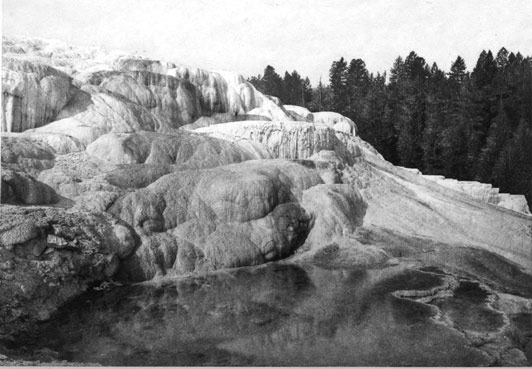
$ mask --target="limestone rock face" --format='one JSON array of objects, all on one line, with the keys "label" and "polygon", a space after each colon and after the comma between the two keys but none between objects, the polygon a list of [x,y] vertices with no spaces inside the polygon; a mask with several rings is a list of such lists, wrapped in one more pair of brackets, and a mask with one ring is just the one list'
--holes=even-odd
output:
[{"label": "limestone rock face", "polygon": [[499,194],[498,199],[497,205],[514,211],[526,214],[531,214],[527,201],[524,195],[503,194]]},{"label": "limestone rock face", "polygon": [[[214,113],[218,118],[197,125],[217,123],[218,121],[239,120],[250,118],[257,119],[262,113],[269,116],[274,116],[284,120],[291,120],[279,104],[261,94],[252,87],[240,86],[239,90],[244,94],[244,101],[235,89],[229,86],[221,79],[215,85],[224,84],[225,94],[219,93],[223,101],[218,103],[205,99],[200,89],[189,81],[149,72],[107,72],[90,73],[86,78],[88,84],[75,91],[69,102],[57,115],[57,120],[30,132],[63,134],[70,136],[84,148],[99,137],[107,133],[127,133],[139,131],[173,132],[178,127],[190,124],[203,115],[209,117]],[[253,112],[256,104],[260,104],[268,112]]]},{"label": "limestone rock face", "polygon": [[352,235],[357,227],[362,226],[367,206],[361,195],[357,190],[346,184],[336,184],[330,185],[322,184],[308,189],[303,193],[302,206],[314,216],[314,222],[312,230],[307,240],[308,247],[317,246],[329,243],[336,237],[346,237]]},{"label": "limestone rock face", "polygon": [[156,116],[145,108],[119,95],[103,92],[92,86],[85,86],[79,94],[84,96],[89,101],[87,105],[82,107],[78,104],[69,105],[59,114],[58,118],[62,118],[44,126],[30,131],[31,132],[64,134],[72,136],[85,147],[102,135],[112,132],[133,132],[141,130],[150,131],[155,131],[167,129]]},{"label": "limestone rock face", "polygon": [[28,129],[42,126],[53,120],[68,101],[73,87],[71,83],[71,77],[49,66],[20,59],[4,57],[2,63],[2,92],[4,96],[2,100],[2,132],[21,132]]},{"label": "limestone rock face", "polygon": [[314,115],[307,109],[303,107],[295,105],[283,105],[286,110],[294,120],[299,121],[314,122]]},{"label": "limestone rock face", "polygon": [[525,214],[530,214],[530,212],[526,199],[523,195],[516,195],[500,193],[498,188],[494,188],[491,184],[476,182],[478,181],[459,181],[455,179],[446,178],[442,176],[434,175],[423,175],[423,177],[432,180],[445,187],[465,193],[476,199],[499,206],[518,212]]},{"label": "limestone rock face", "polygon": [[53,153],[53,149],[48,145],[44,143],[37,143],[32,140],[25,137],[15,137],[2,135],[1,140],[1,158],[2,168],[10,169],[34,175],[43,170],[54,166],[55,155]]},{"label": "limestone rock face", "polygon": [[323,150],[315,154],[310,157],[310,160],[312,160],[316,170],[320,175],[323,180],[326,184],[337,184],[342,183],[342,171],[345,166],[344,161],[337,155],[335,151],[329,150]]},{"label": "limestone rock face", "polygon": [[192,131],[196,129],[210,126],[216,124],[232,122],[239,121],[251,121],[255,120],[264,121],[272,120],[265,116],[246,114],[235,115],[234,113],[216,113],[211,116],[204,116],[199,118],[191,124],[184,125],[179,128],[186,130]]},{"label": "limestone rock face", "polygon": [[337,135],[334,130],[322,124],[302,122],[286,122],[274,121],[270,122],[260,121],[249,121],[220,124],[195,130],[200,133],[207,133],[211,136],[229,140],[249,140],[256,141],[266,146],[274,158],[305,159],[323,150],[334,150],[346,163],[352,163],[360,153],[356,145],[341,133]]},{"label": "limestone rock face", "polygon": [[271,158],[266,149],[257,143],[246,141],[239,145],[205,136],[183,132],[171,135],[150,132],[127,134],[106,134],[90,145],[87,151],[57,156],[54,167],[40,172],[36,178],[54,189],[60,196],[76,202],[76,207],[86,210],[103,211],[126,190],[144,188],[166,174],[187,170],[207,168],[254,159]]},{"label": "limestone rock face", "polygon": [[[491,184],[477,182],[475,181],[459,181],[455,179],[445,178],[443,176],[431,175],[426,175],[423,177],[433,180],[442,185],[448,188],[454,189],[468,194],[473,197],[486,202],[492,203],[497,201],[498,197],[499,189],[497,188],[493,188]],[[418,171],[420,175],[422,173]]]},{"label": "limestone rock face", "polygon": [[532,268],[532,261],[530,257],[532,237],[529,230],[532,223],[532,217],[494,206],[476,199],[465,193],[447,188],[421,175],[394,166],[376,157],[364,156],[365,161],[360,161],[351,166],[346,166],[342,174],[343,183],[350,183],[360,190],[368,205],[364,219],[364,228],[374,229],[378,234],[387,232],[428,239],[448,245],[468,245],[498,254],[526,268]]},{"label": "limestone rock face", "polygon": [[175,134],[165,134],[152,132],[132,133],[112,133],[102,136],[87,147],[87,153],[95,157],[113,164],[177,164],[182,166],[181,168],[195,169],[211,167],[253,159],[261,159],[253,154],[229,142],[206,136],[183,131]]},{"label": "limestone rock face", "polygon": [[385,263],[390,257],[382,248],[370,245],[361,244],[357,239],[357,229],[363,226],[363,220],[368,205],[358,191],[350,185],[344,184],[321,184],[308,189],[303,192],[302,205],[312,216],[311,229],[304,244],[299,248],[297,253],[289,259],[294,262],[317,265],[327,268],[337,268],[358,266],[363,267],[373,266]]},{"label": "limestone rock face", "polygon": [[135,249],[137,241],[131,228],[112,219],[111,215],[74,212],[62,209],[33,207],[29,208],[1,205],[0,218],[0,259],[2,263],[0,271],[0,335],[4,336],[27,328],[35,321],[48,319],[50,314],[67,300],[85,291],[90,284],[113,276],[117,269],[121,258],[125,258]]},{"label": "limestone rock face", "polygon": [[266,117],[270,120],[281,121],[290,121],[294,120],[293,118],[284,108],[278,101],[274,100],[270,97],[264,95],[261,102],[260,107],[258,107],[248,111],[247,114],[254,116],[261,116]]},{"label": "limestone rock face", "polygon": [[48,148],[51,149],[52,153],[56,155],[60,155],[75,152],[83,151],[85,148],[78,140],[71,136],[66,134],[33,132],[33,133],[27,131],[22,133],[13,133],[3,132],[2,137],[10,137],[14,139],[24,139],[29,140]]},{"label": "limestone rock face", "polygon": [[166,74],[169,68],[174,68],[175,65],[156,60],[146,58],[127,56],[121,56],[115,60],[112,64],[113,70],[124,71],[141,72],[145,72],[161,74]]},{"label": "limestone rock face", "polygon": [[161,66],[155,69],[157,73],[166,74],[184,82],[189,83],[194,86],[199,101],[200,111],[201,115],[208,117],[219,114],[229,114],[236,117],[244,115],[256,108],[268,106],[268,110],[287,119],[286,113],[279,102],[274,98],[266,96],[258,91],[240,75],[234,73],[210,71],[167,63],[166,66]]},{"label": "limestone rock face", "polygon": [[[208,116],[218,113],[230,113],[235,115],[240,113],[244,113],[248,110],[254,107],[245,106],[240,95],[236,89],[238,85],[245,82],[244,77],[237,75],[229,76],[228,80],[221,73],[207,71],[202,69],[180,66],[168,70],[168,74],[172,76],[188,82],[196,86],[203,115]],[[252,94],[255,95],[256,90],[252,90]]]},{"label": "limestone rock face", "polygon": [[[212,169],[180,172],[164,176],[146,188],[125,196],[116,201],[109,211],[135,228],[143,238],[142,246],[124,265],[125,272],[135,280],[149,279],[158,274],[207,270],[256,264],[286,256],[304,242],[308,229],[309,216],[299,204],[303,190],[322,182],[317,173],[296,163],[274,160],[250,161]],[[173,241],[168,241],[169,234]]]},{"label": "limestone rock face", "polygon": [[167,74],[182,80],[189,82],[195,86],[200,100],[202,115],[209,117],[213,115],[226,113],[235,116],[235,120],[241,120],[236,117],[248,114],[247,115],[265,116],[270,119],[291,119],[277,98],[271,96],[267,96],[258,91],[240,75],[234,73],[209,71],[200,69],[181,66],[177,66],[167,70]]},{"label": "limestone rock face", "polygon": [[354,122],[350,119],[338,113],[332,112],[318,112],[313,114],[313,118],[315,123],[320,123],[332,128],[337,131],[352,135],[356,135],[356,126]]},{"label": "limestone rock face", "polygon": [[88,47],[80,47],[69,45],[62,41],[56,40],[10,36],[2,36],[2,50],[4,56],[23,58],[32,61],[52,66],[54,68],[77,78],[79,74],[87,70],[104,70],[111,69],[114,62],[122,57],[126,56],[126,53],[118,51],[107,51],[101,48],[92,46]]},{"label": "limestone rock face", "polygon": [[[9,106],[20,106],[15,98],[4,100],[5,132],[12,121],[18,121],[20,128],[8,129],[12,131],[23,131],[44,126],[36,132],[56,135],[52,140],[57,140],[57,134],[71,135],[76,142],[75,146],[61,146],[61,153],[70,152],[86,146],[103,134],[133,132],[141,130],[167,132],[192,123],[203,117],[208,120],[196,126],[233,120],[254,119],[269,119],[292,120],[277,98],[263,95],[241,76],[233,73],[207,71],[139,57],[108,53],[96,48],[73,48],[56,41],[24,39],[4,39],[7,67],[5,74],[10,83],[2,83],[10,94],[32,102],[16,109]],[[16,84],[16,78],[8,76],[7,71],[17,73],[21,71],[37,75],[37,79],[49,75],[66,79],[66,88],[47,83],[45,92],[36,94],[27,82]],[[46,117],[37,119],[38,124],[31,123],[36,119],[21,114],[33,114],[34,109],[32,104],[46,107]],[[44,67],[44,63],[65,70],[76,78],[74,88],[68,75],[51,67]],[[53,99],[53,107],[39,100],[41,95]]]},{"label": "limestone rock face", "polygon": [[30,176],[22,172],[17,172],[3,168],[1,175],[1,203],[29,205],[52,204],[60,200],[53,189],[47,185],[34,179]]},{"label": "limestone rock face", "polygon": [[182,125],[191,123],[203,114],[200,96],[193,84],[185,80],[175,78],[165,74],[160,74],[147,71],[102,71],[86,76],[86,82],[123,97],[145,108],[160,120],[161,125],[171,128],[177,128]]},{"label": "limestone rock face", "polygon": [[112,184],[106,180],[106,175],[116,169],[116,167],[89,155],[85,152],[80,152],[57,156],[55,167],[43,171],[38,174],[37,180],[50,186],[59,195],[69,200],[77,202],[75,206],[85,210],[104,211],[123,191],[120,187]]},{"label": "limestone rock face", "polygon": [[261,106],[266,103],[270,105],[270,102],[277,105],[275,101],[270,100],[269,98],[258,91],[255,88],[251,83],[247,82],[242,82],[235,86],[233,86],[241,102],[243,110],[249,113],[253,109]]}]

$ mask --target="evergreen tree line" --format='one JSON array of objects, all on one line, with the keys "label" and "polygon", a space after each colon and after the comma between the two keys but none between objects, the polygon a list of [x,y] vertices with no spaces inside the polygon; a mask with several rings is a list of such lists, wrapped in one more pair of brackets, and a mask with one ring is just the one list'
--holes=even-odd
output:
[{"label": "evergreen tree line", "polygon": [[278,97],[284,105],[297,105],[305,107],[309,107],[312,99],[312,87],[308,77],[302,78],[296,70],[289,74],[287,70],[283,78],[276,72],[274,67],[269,65],[264,69],[264,74],[248,79],[259,91],[266,94]]},{"label": "evergreen tree line", "polygon": [[[509,52],[503,48],[494,56],[490,50],[481,53],[473,70],[469,72],[462,57],[458,56],[452,64],[449,72],[442,71],[435,62],[430,67],[424,58],[412,51],[406,58],[398,57],[391,68],[388,80],[386,73],[369,73],[363,60],[355,58],[348,63],[343,57],[333,62],[329,72],[329,85],[320,84],[311,90],[310,82],[306,84],[305,99],[293,100],[295,88],[284,82],[289,74],[285,72],[285,79],[278,78],[276,84],[263,84],[263,77],[250,80],[259,90],[279,97],[284,104],[302,105],[313,111],[335,111],[344,115],[356,122],[360,136],[375,147],[392,164],[421,169],[424,174],[437,174],[460,180],[474,180],[492,184],[504,192],[524,194],[532,208],[532,58]],[[293,75],[300,77],[294,70]],[[278,89],[272,90],[273,85]]]}]

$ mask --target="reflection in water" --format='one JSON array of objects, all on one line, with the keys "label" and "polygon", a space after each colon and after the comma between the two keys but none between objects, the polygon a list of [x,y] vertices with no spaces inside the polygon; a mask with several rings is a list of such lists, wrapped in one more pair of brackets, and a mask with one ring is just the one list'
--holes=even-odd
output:
[{"label": "reflection in water", "polygon": [[36,342],[59,352],[63,358],[72,361],[100,363],[106,365],[401,365],[486,365],[485,358],[475,349],[468,347],[462,336],[433,320],[434,310],[430,306],[406,299],[399,299],[390,294],[397,289],[431,288],[442,282],[437,275],[399,267],[371,270],[327,270],[314,267],[271,263],[264,266],[236,270],[166,282],[162,285],[148,284],[123,287],[79,299],[62,310],[57,318],[43,325]]},{"label": "reflection in water", "polygon": [[478,332],[483,333],[496,332],[504,323],[503,314],[487,307],[488,297],[488,293],[479,286],[478,282],[462,281],[454,291],[454,299],[444,299],[440,301],[436,301],[434,304],[444,311],[452,320],[459,329],[470,332]]}]

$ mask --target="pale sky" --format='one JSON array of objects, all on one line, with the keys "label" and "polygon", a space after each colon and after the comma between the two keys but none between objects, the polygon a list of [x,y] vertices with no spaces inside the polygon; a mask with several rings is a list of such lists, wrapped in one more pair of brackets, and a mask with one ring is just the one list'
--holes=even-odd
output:
[{"label": "pale sky", "polygon": [[448,70],[458,54],[465,59],[468,69],[472,70],[482,49],[490,49],[495,53],[503,46],[512,51],[532,56],[532,0],[267,0],[2,0],[2,32],[6,35],[17,35],[59,39],[75,45],[95,45],[132,52],[139,51],[144,55],[208,69],[231,70],[248,76],[261,74],[267,64],[273,65],[279,74],[296,69],[302,76],[309,76],[314,86],[321,76],[324,82],[328,82],[328,71],[332,62],[342,56],[348,60],[362,58],[371,72],[389,70],[397,55],[406,56],[412,49],[431,63],[435,60],[442,69]]}]

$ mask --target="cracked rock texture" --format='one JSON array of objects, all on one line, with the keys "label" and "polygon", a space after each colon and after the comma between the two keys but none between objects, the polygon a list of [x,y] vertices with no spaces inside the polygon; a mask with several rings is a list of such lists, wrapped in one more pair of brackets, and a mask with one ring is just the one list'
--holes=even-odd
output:
[{"label": "cracked rock texture", "polygon": [[21,132],[28,129],[42,126],[54,120],[58,114],[70,99],[72,86],[70,76],[47,65],[10,57],[4,57],[2,61],[2,91],[3,95],[2,104],[2,131],[15,132]]},{"label": "cracked rock texture", "polygon": [[94,214],[42,207],[28,208],[4,205],[0,214],[0,313],[0,338],[8,339],[19,330],[30,327],[36,320],[45,320],[60,306],[69,299],[82,293],[92,284],[110,277],[115,273],[119,266],[120,261],[134,251],[137,241],[131,228],[104,213]]},{"label": "cracked rock texture", "polygon": [[339,157],[348,163],[353,163],[355,158],[360,155],[358,147],[350,142],[344,142],[344,135],[325,125],[305,122],[267,121],[248,121],[219,124],[208,127],[197,129],[197,133],[207,133],[213,137],[238,142],[242,140],[256,141],[267,147],[272,156],[276,158],[299,159],[307,159],[323,150],[336,152]]}]

